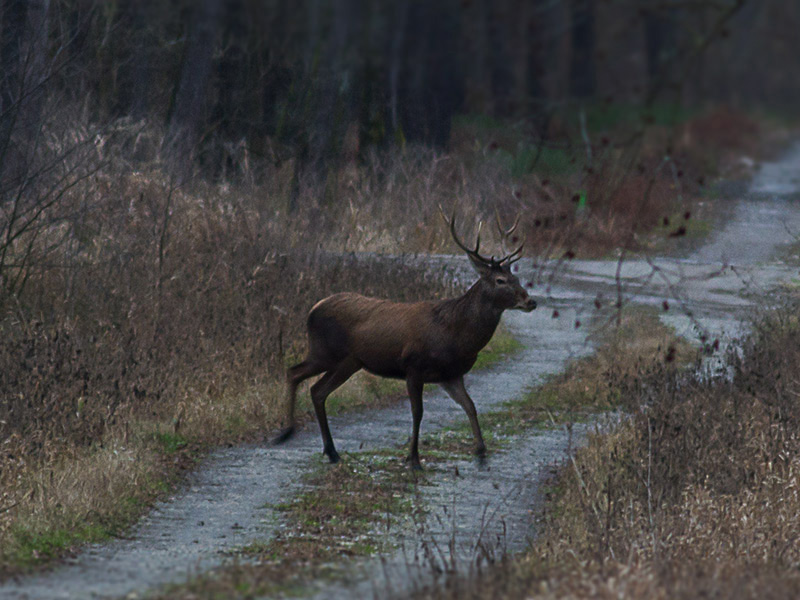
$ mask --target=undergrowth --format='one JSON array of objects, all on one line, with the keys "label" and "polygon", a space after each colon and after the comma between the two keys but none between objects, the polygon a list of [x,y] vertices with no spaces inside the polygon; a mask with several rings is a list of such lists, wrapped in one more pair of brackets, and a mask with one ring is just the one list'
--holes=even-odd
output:
[{"label": "undergrowth", "polygon": [[[476,218],[493,218],[496,209],[504,222],[519,214],[529,250],[549,257],[568,253],[601,254],[674,209],[697,185],[677,185],[691,179],[689,165],[682,176],[660,163],[660,144],[678,131],[658,130],[628,153],[603,142],[602,120],[592,133],[596,159],[590,166],[581,159],[582,148],[560,145],[570,132],[553,132],[541,164],[553,167],[548,177],[519,144],[521,133],[509,126],[455,129],[448,153],[415,147],[368,154],[334,172],[324,183],[310,176],[297,180],[291,163],[250,162],[236,181],[176,180],[154,151],[134,160],[135,148],[158,148],[161,131],[125,121],[97,130],[75,107],[64,106],[44,123],[48,140],[33,158],[24,189],[3,188],[3,213],[20,219],[1,222],[0,282],[0,573],[21,565],[20,554],[44,557],[55,553],[21,542],[64,529],[117,531],[130,523],[137,511],[121,510],[120,497],[145,506],[154,496],[143,480],[162,481],[186,466],[197,450],[252,437],[275,427],[282,411],[282,380],[285,364],[302,352],[305,315],[314,302],[335,291],[352,290],[402,301],[439,298],[453,293],[452,279],[409,260],[389,261],[340,253],[344,250],[419,251],[454,250],[445,227],[439,225],[438,206],[460,201],[464,238]],[[750,121],[737,113],[726,114],[724,128],[744,132],[735,142],[746,145]],[[395,389],[362,379],[364,405]],[[687,148],[709,153],[719,119]],[[78,538],[95,539],[95,533],[52,545],[68,553]],[[504,148],[514,156],[515,168],[499,155]],[[507,143],[492,140],[501,132],[510,132]],[[581,211],[573,199],[585,196]]]},{"label": "undergrowth", "polygon": [[564,465],[557,477],[541,535],[529,553],[468,581],[454,579],[440,597],[479,598],[685,598],[708,597],[743,598],[794,598],[800,591],[797,514],[800,509],[800,453],[797,366],[800,362],[800,329],[796,299],[756,319],[751,334],[727,355],[730,368],[711,373],[680,370],[663,360],[642,364],[636,379],[617,379],[613,385],[630,416],[611,432],[594,435],[573,461]]}]

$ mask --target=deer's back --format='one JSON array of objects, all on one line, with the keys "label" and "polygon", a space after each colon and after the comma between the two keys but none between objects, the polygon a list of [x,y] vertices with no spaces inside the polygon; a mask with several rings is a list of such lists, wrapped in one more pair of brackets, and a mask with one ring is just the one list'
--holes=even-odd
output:
[{"label": "deer's back", "polygon": [[337,362],[349,355],[355,356],[367,370],[377,374],[392,377],[404,377],[408,354],[427,346],[432,326],[432,302],[401,303],[349,293],[340,293],[321,300],[310,311],[308,321],[309,339],[312,353],[316,351]]},{"label": "deer's back", "polygon": [[337,363],[348,356],[354,356],[366,370],[382,376],[404,378],[409,368],[415,368],[426,381],[448,380],[465,373],[472,367],[479,348],[465,348],[451,328],[435,313],[436,302],[398,303],[351,293],[341,293],[329,297],[317,303],[309,314],[308,324],[311,352],[315,359],[324,363]]}]

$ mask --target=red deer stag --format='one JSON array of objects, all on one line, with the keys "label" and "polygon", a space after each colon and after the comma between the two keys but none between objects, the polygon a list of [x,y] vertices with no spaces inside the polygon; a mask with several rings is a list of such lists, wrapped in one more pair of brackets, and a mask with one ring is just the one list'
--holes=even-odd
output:
[{"label": "red deer stag", "polygon": [[[464,386],[463,377],[473,366],[479,352],[492,337],[505,309],[516,309],[529,312],[537,307],[511,270],[511,265],[521,257],[522,245],[499,259],[479,255],[480,227],[474,250],[465,246],[455,233],[455,212],[450,219],[442,212],[454,241],[467,255],[480,277],[461,297],[446,300],[409,303],[397,303],[350,293],[338,293],[320,301],[310,310],[307,320],[309,350],[304,361],[288,369],[288,425],[276,438],[275,443],[285,442],[294,432],[294,410],[297,386],[306,379],[324,372],[310,392],[324,444],[323,451],[333,464],[339,460],[329,429],[325,406],[327,396],[362,368],[376,375],[405,380],[411,403],[413,431],[408,460],[415,469],[421,468],[418,450],[419,429],[423,413],[422,395],[424,383],[438,383],[465,410],[473,431],[476,455],[484,456],[486,451],[474,404]],[[502,232],[507,238],[516,227],[516,222],[509,231]]]}]

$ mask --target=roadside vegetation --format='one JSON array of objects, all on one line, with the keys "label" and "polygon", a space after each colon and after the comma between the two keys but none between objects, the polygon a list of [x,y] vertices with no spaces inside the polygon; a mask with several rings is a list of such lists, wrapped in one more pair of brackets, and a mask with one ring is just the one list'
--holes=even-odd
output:
[{"label": "roadside vegetation", "polygon": [[676,368],[675,361],[653,360],[639,364],[636,377],[612,377],[608,384],[630,416],[611,432],[594,435],[573,461],[563,464],[554,482],[541,534],[528,553],[490,568],[472,579],[452,579],[444,592],[431,594],[437,598],[694,598],[699,597],[752,598],[794,598],[800,591],[797,518],[800,502],[797,492],[800,452],[798,441],[798,365],[800,361],[800,323],[797,318],[798,300],[796,295],[779,308],[761,315],[753,322],[752,333],[727,355],[729,368],[713,373]]},{"label": "roadside vegetation", "polygon": [[[423,436],[422,441],[428,471],[418,472],[408,469],[403,458],[406,450],[391,448],[345,454],[341,463],[311,471],[305,480],[309,488],[293,499],[276,507],[281,521],[275,537],[243,547],[236,562],[158,593],[157,598],[234,598],[267,595],[303,596],[328,580],[345,577],[353,566],[351,559],[393,552],[402,540],[402,532],[412,526],[424,535],[424,506],[417,501],[418,486],[429,484],[428,473],[452,468],[451,463],[471,453],[472,435],[466,419],[459,425]],[[695,361],[697,351],[660,322],[652,310],[634,308],[620,314],[620,324],[597,335],[598,352],[571,364],[567,371],[496,410],[479,415],[484,435],[493,452],[501,452],[504,445],[514,436],[536,428],[561,427],[600,411],[618,408],[621,400],[607,382],[617,377],[635,377],[640,364],[663,359],[682,366]]]},{"label": "roadside vegetation", "polygon": [[[770,98],[774,111],[795,107],[796,81],[755,67],[762,61],[794,65],[797,11],[775,1],[745,15],[742,2],[692,2],[678,8],[634,2],[337,3],[234,0],[113,3],[91,0],[84,2],[6,1],[0,11],[0,471],[0,577],[37,566],[124,531],[208,449],[266,436],[282,419],[284,368],[304,353],[304,318],[315,301],[344,289],[404,301],[440,298],[457,293],[466,282],[411,258],[387,261],[349,252],[423,253],[456,251],[437,211],[456,206],[461,236],[470,239],[479,222],[521,222],[517,233],[538,270],[536,284],[566,260],[628,252],[669,251],[674,240],[702,237],[711,227],[706,195],[714,178],[744,175],[773,126],[746,111]],[[331,399],[331,411],[350,410],[403,397],[401,387],[361,375]],[[480,363],[487,364],[515,348],[501,333]],[[568,410],[545,397],[548,411]]]},{"label": "roadside vegetation", "polygon": [[[193,462],[198,450],[264,435],[278,425],[283,413],[283,369],[304,352],[304,316],[316,300],[336,291],[353,290],[400,300],[433,299],[455,294],[460,285],[452,273],[434,272],[412,260],[386,261],[341,254],[352,249],[397,252],[454,251],[437,209],[457,205],[465,233],[477,219],[507,221],[519,214],[530,253],[540,258],[606,254],[627,235],[631,240],[664,224],[663,215],[680,213],[700,184],[667,168],[651,169],[659,138],[693,130],[706,116],[655,123],[634,152],[597,147],[592,168],[586,166],[584,148],[544,148],[521,166],[509,152],[525,152],[524,130],[509,122],[465,117],[455,124],[451,150],[443,152],[414,147],[366,155],[361,162],[345,166],[332,183],[296,182],[283,167],[252,163],[252,172],[233,181],[178,183],[157,155],[133,160],[132,148],[157,148],[158,131],[123,123],[98,139],[88,122],[79,136],[53,119],[50,146],[43,146],[40,161],[53,160],[58,169],[32,173],[33,184],[15,199],[22,221],[9,223],[0,269],[3,286],[0,325],[0,385],[5,399],[0,408],[0,572],[17,570],[71,552],[76,546],[120,533]],[[370,405],[403,395],[402,388],[363,376],[330,401],[332,410]],[[751,120],[729,111],[718,131],[739,130],[742,149],[756,138]],[[603,116],[613,108],[599,107],[590,134],[600,140],[620,124]],[[641,186],[622,176],[630,160],[642,161]],[[716,156],[713,135],[691,150]],[[493,344],[501,354],[513,350],[513,341],[501,335]],[[573,190],[585,188],[582,204],[574,202]]]}]

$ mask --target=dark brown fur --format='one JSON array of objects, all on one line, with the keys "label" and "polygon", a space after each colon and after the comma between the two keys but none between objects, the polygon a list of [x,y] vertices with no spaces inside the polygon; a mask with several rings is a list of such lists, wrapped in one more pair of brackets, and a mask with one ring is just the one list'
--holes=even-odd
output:
[{"label": "dark brown fur", "polygon": [[476,252],[468,254],[481,278],[461,297],[434,302],[397,303],[350,293],[337,294],[321,300],[311,310],[308,317],[308,353],[304,361],[288,369],[288,425],[275,441],[282,442],[294,433],[294,409],[297,386],[306,378],[325,373],[311,388],[311,396],[324,443],[324,452],[333,463],[339,459],[330,434],[325,408],[326,397],[361,368],[381,376],[406,379],[413,417],[413,431],[409,461],[419,469],[418,440],[422,411],[422,388],[425,383],[440,383],[452,398],[463,407],[470,420],[476,444],[475,453],[483,456],[485,449],[474,405],[464,387],[463,377],[473,366],[479,352],[490,340],[499,322],[502,312],[507,309],[533,310],[536,305],[510,270],[510,263],[481,258]]}]

